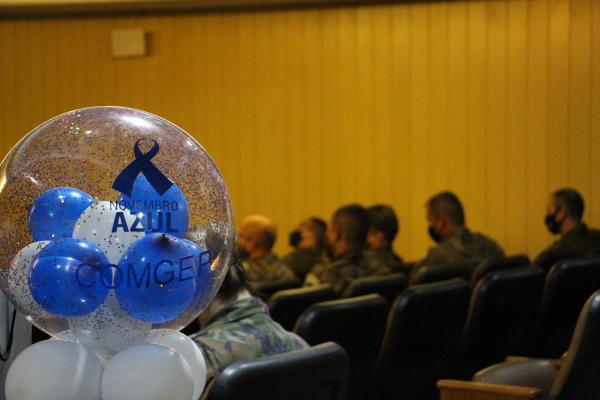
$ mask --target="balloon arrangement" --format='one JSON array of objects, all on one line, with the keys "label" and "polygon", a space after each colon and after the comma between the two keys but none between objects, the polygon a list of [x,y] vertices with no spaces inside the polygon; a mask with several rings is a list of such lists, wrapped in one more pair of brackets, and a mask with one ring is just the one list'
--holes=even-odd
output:
[{"label": "balloon arrangement", "polygon": [[30,346],[17,357],[8,373],[5,387],[7,400],[142,400],[154,399],[195,400],[200,396],[205,384],[206,365],[198,347],[179,330],[196,318],[214,297],[225,275],[233,243],[233,218],[228,192],[218,169],[203,148],[184,131],[164,119],[142,111],[117,107],[92,107],[65,113],[37,127],[14,147],[0,166],[0,288],[29,321],[54,337]]}]

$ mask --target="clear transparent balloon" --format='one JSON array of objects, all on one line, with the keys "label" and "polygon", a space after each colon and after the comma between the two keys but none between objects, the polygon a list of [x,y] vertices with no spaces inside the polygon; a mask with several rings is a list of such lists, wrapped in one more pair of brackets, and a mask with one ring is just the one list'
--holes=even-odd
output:
[{"label": "clear transparent balloon", "polygon": [[228,193],[222,175],[205,150],[187,133],[165,119],[143,111],[118,107],[92,107],[65,113],[39,126],[22,139],[9,153],[0,167],[0,287],[18,309],[37,327],[57,338],[74,340],[99,353],[110,355],[146,340],[151,329],[165,328],[179,330],[194,320],[211,301],[224,278],[234,243],[233,217]]}]

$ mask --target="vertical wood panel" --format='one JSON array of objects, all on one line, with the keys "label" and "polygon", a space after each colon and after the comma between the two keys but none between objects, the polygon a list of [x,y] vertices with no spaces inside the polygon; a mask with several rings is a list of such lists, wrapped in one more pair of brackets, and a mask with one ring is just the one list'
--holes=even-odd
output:
[{"label": "vertical wood panel", "polygon": [[[587,201],[586,219],[594,226],[600,225],[600,108],[600,5],[594,0],[476,0],[333,8],[220,13],[0,20],[0,149],[4,154],[28,131],[51,116],[82,106],[114,104],[142,108],[173,120],[196,137],[216,160],[230,188],[237,218],[259,211],[274,216],[282,232],[276,251],[285,253],[287,232],[304,216],[315,215],[328,218],[337,206],[351,201],[392,203],[401,218],[401,230],[397,247],[406,259],[420,258],[430,243],[426,235],[423,206],[428,196],[442,189],[454,190],[464,201],[470,226],[496,237],[509,253],[527,251],[533,256],[551,240],[542,223],[545,199],[551,190],[567,185],[581,189]],[[110,53],[110,30],[137,27],[149,32],[149,55],[141,58],[113,59]]]},{"label": "vertical wood panel", "polygon": [[548,116],[548,56],[549,52],[548,33],[548,1],[529,2],[528,59],[528,112],[527,119],[528,123],[527,146],[527,215],[528,251],[531,255],[550,242],[551,238],[542,222],[546,212],[545,206],[550,189],[548,185],[546,165],[548,156],[546,152],[547,144]]},{"label": "vertical wood panel", "polygon": [[469,2],[467,11],[468,15],[467,24],[467,47],[466,70],[467,75],[466,100],[466,111],[467,117],[466,126],[467,140],[466,138],[467,160],[466,191],[463,197],[468,213],[466,217],[469,225],[474,229],[487,230],[486,218],[487,200],[486,171],[486,128],[485,121],[487,82],[485,78],[486,66],[486,34],[487,30],[486,15],[486,3],[480,2]]},{"label": "vertical wood panel", "polygon": [[[591,84],[590,58],[591,26],[591,0],[572,1],[569,37],[569,107],[568,111],[569,119],[568,135],[569,139],[568,156],[569,164],[578,166],[569,169],[568,182],[581,191],[584,198],[589,196],[590,188],[590,128],[591,112],[590,93],[589,88]],[[600,107],[600,104],[595,104],[595,107]]]},{"label": "vertical wood panel", "polygon": [[598,71],[600,67],[600,31],[600,2],[593,1],[592,4],[592,16],[591,45],[589,49],[591,56],[591,66],[590,71],[591,75],[590,94],[591,123],[590,134],[591,172],[591,179],[590,198],[587,202],[587,209],[586,213],[588,220],[597,223],[600,221],[600,185],[597,184],[600,179],[600,106],[600,74]]},{"label": "vertical wood panel", "polygon": [[528,132],[527,120],[528,100],[527,87],[528,83],[527,54],[527,0],[518,1],[508,1],[508,27],[507,66],[508,70],[507,83],[507,129],[506,133],[507,143],[507,185],[509,189],[507,195],[507,241],[506,246],[514,251],[523,252],[527,249],[527,233],[526,216],[528,212],[527,207],[527,194],[525,177],[528,173],[526,159],[529,154],[526,147],[526,140]]}]

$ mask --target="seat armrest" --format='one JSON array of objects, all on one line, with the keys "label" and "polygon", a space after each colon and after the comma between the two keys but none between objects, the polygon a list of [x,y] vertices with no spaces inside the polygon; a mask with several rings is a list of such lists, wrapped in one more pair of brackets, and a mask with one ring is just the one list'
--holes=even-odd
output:
[{"label": "seat armrest", "polygon": [[450,380],[441,380],[437,382],[437,386],[440,391],[440,400],[528,400],[539,399],[541,396],[541,391],[537,388],[517,386],[501,385],[472,382],[468,381]]},{"label": "seat armrest", "polygon": [[[505,359],[506,362],[512,362],[523,361],[532,359],[536,359],[535,358],[523,356],[507,356]],[[554,359],[545,359],[558,369],[561,367],[564,360],[564,355],[562,358]]]}]

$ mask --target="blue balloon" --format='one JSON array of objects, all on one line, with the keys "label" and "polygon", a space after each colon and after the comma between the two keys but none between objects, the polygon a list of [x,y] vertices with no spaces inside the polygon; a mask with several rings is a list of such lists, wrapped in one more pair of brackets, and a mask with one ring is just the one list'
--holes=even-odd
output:
[{"label": "blue balloon", "polygon": [[[99,246],[92,242],[83,239],[65,238],[50,243],[43,248],[37,256],[38,257],[63,257],[72,258],[86,264],[94,266],[98,268],[103,268],[107,269],[109,265],[109,260]],[[110,285],[110,281],[106,284]]]},{"label": "blue balloon", "polygon": [[152,233],[141,238],[134,242],[120,260],[115,277],[115,292],[121,306],[127,313],[136,319],[152,323],[163,323],[171,320],[183,312],[193,299],[196,285],[194,260],[194,256],[182,240],[174,236],[162,233]]},{"label": "blue balloon", "polygon": [[184,243],[194,256],[194,266],[195,270],[194,272],[196,285],[194,297],[191,303],[196,305],[202,303],[206,296],[210,294],[212,287],[212,273],[210,267],[214,257],[208,250],[200,247],[188,240],[183,239]]},{"label": "blue balloon", "polygon": [[186,198],[181,190],[174,184],[162,196],[153,188],[144,175],[139,175],[136,179],[133,185],[131,196],[120,195],[117,202],[121,208],[125,208],[136,214],[141,215],[141,223],[144,228],[146,233],[167,233],[176,237],[183,238],[188,229],[189,219],[189,210]]},{"label": "blue balloon", "polygon": [[72,233],[78,219],[84,211],[84,210],[96,202],[91,196],[84,192],[73,188],[60,187],[46,191],[36,199],[30,209],[28,222],[30,231],[35,241],[52,240],[50,241],[72,237]]},{"label": "blue balloon", "polygon": [[85,315],[97,309],[104,301],[108,294],[111,275],[110,268],[85,264],[75,258],[51,256],[47,257],[38,257],[33,261],[29,274],[29,286],[33,297],[38,304],[49,313],[64,317],[76,317]]}]

